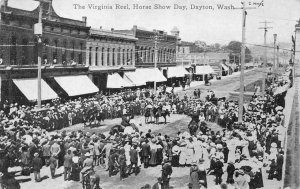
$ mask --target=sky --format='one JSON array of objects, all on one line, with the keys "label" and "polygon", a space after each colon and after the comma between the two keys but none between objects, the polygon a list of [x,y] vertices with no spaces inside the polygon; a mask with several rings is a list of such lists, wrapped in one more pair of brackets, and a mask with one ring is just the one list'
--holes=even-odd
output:
[{"label": "sky", "polygon": [[[103,29],[131,29],[134,25],[151,30],[156,29],[165,31],[169,33],[175,25],[180,31],[181,40],[192,42],[196,40],[204,41],[209,44],[218,43],[224,45],[233,40],[241,41],[242,31],[242,9],[226,10],[217,10],[217,5],[232,5],[237,8],[242,7],[241,0],[53,0],[53,6],[56,13],[60,16],[73,19],[81,20],[83,16],[87,16],[87,25],[93,28],[100,28],[101,25]],[[292,33],[294,33],[296,21],[300,19],[300,0],[248,0],[246,4],[249,7],[255,7],[257,8],[247,10],[246,27],[246,42],[250,44],[263,44],[264,30],[258,28],[264,26],[263,21],[273,22],[268,25],[273,28],[267,32],[267,43],[272,43],[274,32],[278,35],[277,40],[280,42],[290,42]],[[39,3],[32,0],[9,0],[9,6],[28,10],[32,10],[36,8]],[[155,4],[172,6],[171,10],[154,9],[148,10],[132,10],[132,4],[147,5],[152,5],[152,9]],[[112,6],[113,10],[109,9],[103,10],[95,10],[88,9],[88,4]],[[212,6],[215,10],[202,10],[190,9],[192,4],[199,6]],[[129,5],[130,10],[115,10],[115,4]],[[186,6],[188,10],[177,10],[173,9],[174,4]],[[86,9],[75,9],[74,4],[85,5]],[[263,6],[252,5],[263,1]]]}]

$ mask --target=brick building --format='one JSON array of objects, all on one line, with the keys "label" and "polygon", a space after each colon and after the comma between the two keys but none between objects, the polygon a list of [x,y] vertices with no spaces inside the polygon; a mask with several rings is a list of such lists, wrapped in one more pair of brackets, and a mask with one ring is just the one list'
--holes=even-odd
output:
[{"label": "brick building", "polygon": [[135,66],[138,68],[145,68],[154,67],[155,40],[156,32],[159,33],[158,42],[157,49],[158,47],[158,57],[157,68],[164,67],[176,66],[176,50],[179,39],[180,40],[179,36],[179,32],[177,28],[174,28],[171,35],[163,31],[155,30],[149,30],[135,26],[130,30],[119,30],[125,32],[129,32],[129,33],[133,32],[134,36],[138,39],[136,43],[135,52]]},{"label": "brick building", "polygon": [[98,86],[101,91],[106,89],[107,78],[108,74],[117,73],[123,74],[124,72],[129,71],[135,71],[135,44],[137,40],[133,33],[123,33],[118,31],[114,31],[114,29],[108,30],[101,29],[91,29],[89,34],[89,38],[87,42],[86,65],[89,66],[89,75],[92,79],[96,86]]},{"label": "brick building", "polygon": [[[21,92],[14,84],[14,79],[33,78],[37,78],[37,59],[38,55],[37,38],[34,34],[34,24],[38,22],[39,6],[39,2],[32,2],[33,11],[24,10],[11,7],[8,0],[3,0],[1,4],[0,15],[0,58],[1,62],[0,69],[0,75],[1,101],[7,100],[11,101],[18,100],[22,97]],[[52,0],[42,4],[43,13],[42,17],[43,29],[42,41],[43,45],[42,50],[42,78],[46,80],[58,76],[80,75],[88,73],[88,67],[85,67],[86,53],[86,42],[90,28],[86,26],[86,17],[79,21],[61,17],[57,15],[52,6]]]}]

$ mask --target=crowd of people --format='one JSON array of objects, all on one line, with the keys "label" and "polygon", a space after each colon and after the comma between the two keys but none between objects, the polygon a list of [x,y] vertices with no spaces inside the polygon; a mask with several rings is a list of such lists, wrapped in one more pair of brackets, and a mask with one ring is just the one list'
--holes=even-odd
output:
[{"label": "crowd of people", "polygon": [[[64,180],[82,181],[84,173],[89,170],[99,167],[107,171],[109,176],[113,176],[119,173],[121,181],[133,174],[137,175],[140,171],[143,164],[144,170],[151,166],[161,166],[162,172],[153,188],[169,188],[170,178],[175,167],[190,167],[188,188],[196,189],[202,187],[208,188],[207,177],[211,174],[215,174],[215,185],[222,187],[243,189],[252,188],[260,188],[264,186],[262,176],[262,167],[268,167],[268,179],[276,178],[281,181],[284,151],[283,147],[286,128],[283,124],[284,116],[282,112],[284,105],[284,94],[280,93],[274,96],[274,90],[285,81],[278,82],[278,86],[272,85],[266,90],[266,95],[254,94],[251,101],[244,109],[243,123],[237,123],[238,106],[236,102],[216,98],[214,92],[209,89],[206,100],[200,99],[201,91],[194,92],[194,97],[185,95],[181,99],[177,94],[167,93],[165,87],[161,86],[156,94],[148,89],[124,92],[109,96],[100,95],[90,98],[81,98],[63,103],[57,100],[43,106],[44,111],[35,111],[35,107],[14,104],[10,105],[5,104],[0,113],[2,127],[0,133],[0,171],[4,175],[8,175],[8,167],[20,165],[22,169],[21,174],[27,175],[33,172],[36,183],[41,181],[40,170],[45,166],[49,167],[52,179],[56,177],[55,171],[59,166],[64,166]],[[178,132],[177,136],[169,136],[162,133],[142,132],[135,130],[128,132],[121,132],[113,129],[109,134],[84,132],[80,130],[71,132],[61,131],[49,132],[79,123],[90,125],[105,119],[111,119],[128,115],[143,115],[148,107],[159,106],[175,114],[186,114],[191,116],[197,127],[195,132]],[[223,127],[223,131],[213,131],[207,126],[208,122],[217,122]],[[224,172],[227,172],[227,178],[222,181]]]}]

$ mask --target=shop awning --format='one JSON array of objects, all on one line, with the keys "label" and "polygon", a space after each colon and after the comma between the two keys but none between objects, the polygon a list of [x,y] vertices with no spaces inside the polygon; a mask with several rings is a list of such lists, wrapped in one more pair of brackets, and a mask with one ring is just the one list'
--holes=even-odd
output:
[{"label": "shop awning", "polygon": [[97,86],[95,86],[93,82],[85,75],[80,75],[76,76],[66,76],[54,77],[54,78],[59,85],[63,88],[68,95],[69,96],[76,96],[94,93],[97,93],[99,90]]},{"label": "shop awning", "polygon": [[135,86],[134,84],[123,79],[118,73],[115,73],[111,75],[108,75],[107,82],[107,88],[114,88],[116,89],[126,87],[131,87]]},{"label": "shop awning", "polygon": [[225,71],[229,71],[229,67],[224,64],[221,64],[221,65],[224,70]]},{"label": "shop awning", "polygon": [[185,68],[181,66],[176,66],[178,67],[168,67],[168,78],[177,77],[185,77],[185,75],[189,75],[189,71],[188,73]]},{"label": "shop awning", "polygon": [[164,75],[157,69],[159,68],[142,68],[140,69],[136,69],[136,71],[135,71],[137,75],[137,76],[141,81],[146,82],[155,82],[153,81],[160,82],[164,82],[168,80],[164,77]]},{"label": "shop awning", "polygon": [[[13,79],[13,81],[15,84],[24,95],[29,101],[36,101],[37,99],[38,88],[37,85],[37,78],[31,78],[29,79]],[[58,98],[58,96],[50,86],[43,80],[41,80],[41,99],[44,100],[49,100],[53,99]]]},{"label": "shop awning", "polygon": [[136,73],[137,72],[125,72],[124,75],[123,79],[128,82],[130,82],[134,84],[136,86],[141,86],[146,85],[146,82],[140,79]]},{"label": "shop awning", "polygon": [[207,65],[203,65],[205,66],[196,66],[196,73],[194,73],[198,75],[213,74],[214,72],[214,71],[211,66]]}]

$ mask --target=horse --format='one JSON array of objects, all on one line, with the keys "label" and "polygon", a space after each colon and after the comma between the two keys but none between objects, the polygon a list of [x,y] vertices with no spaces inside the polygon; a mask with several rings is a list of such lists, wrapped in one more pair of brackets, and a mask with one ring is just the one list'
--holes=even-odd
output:
[{"label": "horse", "polygon": [[197,131],[199,127],[197,122],[193,120],[190,120],[192,121],[188,124],[188,128],[190,132],[190,134],[191,136],[196,134]]},{"label": "horse", "polygon": [[169,113],[168,109],[164,110],[163,111],[161,107],[157,107],[159,108],[154,108],[153,111],[156,125],[157,124],[159,123],[159,117],[163,117],[165,121],[164,123],[166,124],[166,116],[168,115],[170,118],[170,111]]},{"label": "horse", "polygon": [[84,127],[89,127],[87,126],[91,127],[91,128],[100,126],[101,121],[104,121],[104,114],[99,111],[96,109],[91,109],[87,111],[85,120],[84,125]]},{"label": "horse", "polygon": [[152,122],[152,117],[154,117],[153,109],[151,108],[146,108],[145,115],[144,113],[145,119],[145,123],[147,123],[145,124],[150,123],[148,122],[150,117],[151,121],[150,122]]}]

